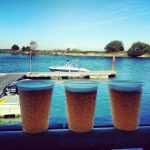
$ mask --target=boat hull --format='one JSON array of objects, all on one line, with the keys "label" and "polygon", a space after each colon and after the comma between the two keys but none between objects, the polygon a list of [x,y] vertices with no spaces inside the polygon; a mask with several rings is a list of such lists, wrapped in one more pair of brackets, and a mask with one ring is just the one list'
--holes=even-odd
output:
[{"label": "boat hull", "polygon": [[78,70],[74,70],[62,69],[50,69],[49,67],[50,71],[55,72],[83,72],[85,71]]}]

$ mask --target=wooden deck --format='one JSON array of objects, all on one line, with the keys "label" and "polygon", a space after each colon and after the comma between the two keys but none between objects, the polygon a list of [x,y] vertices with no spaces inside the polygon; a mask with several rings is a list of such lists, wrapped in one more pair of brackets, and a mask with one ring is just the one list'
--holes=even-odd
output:
[{"label": "wooden deck", "polygon": [[116,71],[110,70],[106,71],[97,71],[81,72],[37,72],[27,73],[26,76],[27,78],[32,79],[44,79],[44,78],[57,80],[68,79],[84,79],[82,78],[91,79],[101,79],[115,77],[116,75]]},{"label": "wooden deck", "polygon": [[4,91],[7,85],[15,81],[24,77],[26,75],[22,73],[9,73],[7,74],[1,74],[0,77],[0,98],[3,94],[3,90]]}]

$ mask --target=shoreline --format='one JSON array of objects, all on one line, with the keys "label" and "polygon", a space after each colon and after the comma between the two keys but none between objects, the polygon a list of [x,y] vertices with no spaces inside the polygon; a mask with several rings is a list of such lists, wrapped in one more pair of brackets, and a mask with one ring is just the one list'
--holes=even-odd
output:
[{"label": "shoreline", "polygon": [[[47,55],[62,56],[89,56],[104,57],[114,57],[112,56],[119,57],[130,57],[127,55],[127,51],[119,52],[111,52],[107,53],[109,52],[99,51],[75,51],[77,52],[72,51],[68,52],[61,50],[52,50],[54,51],[46,50],[32,50],[32,54],[35,55]],[[1,54],[7,53],[10,54],[20,54],[29,55],[30,53],[30,51],[25,51],[15,50],[17,51],[9,50],[2,50],[1,48],[0,53]],[[146,58],[150,58],[150,54],[146,54],[139,57]]]}]

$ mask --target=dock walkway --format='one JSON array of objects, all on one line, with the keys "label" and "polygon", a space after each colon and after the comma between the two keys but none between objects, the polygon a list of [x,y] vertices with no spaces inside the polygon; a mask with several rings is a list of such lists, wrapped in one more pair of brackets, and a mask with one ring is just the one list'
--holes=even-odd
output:
[{"label": "dock walkway", "polygon": [[37,72],[27,73],[26,76],[27,78],[32,79],[44,79],[44,78],[57,80],[68,79],[84,79],[82,78],[91,79],[101,79],[115,77],[116,75],[116,71],[110,70],[106,70],[108,71],[97,71],[81,72]]}]

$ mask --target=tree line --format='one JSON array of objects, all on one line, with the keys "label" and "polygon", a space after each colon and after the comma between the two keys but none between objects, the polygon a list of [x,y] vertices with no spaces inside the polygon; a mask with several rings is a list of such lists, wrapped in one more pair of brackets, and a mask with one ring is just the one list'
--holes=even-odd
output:
[{"label": "tree line", "polygon": [[11,49],[15,51],[18,50],[26,51],[35,50],[36,49],[38,45],[37,46],[37,42],[33,41],[32,40],[29,44],[29,46],[23,46],[20,50],[20,47],[16,44],[12,45]]},{"label": "tree line", "polygon": [[[146,43],[140,42],[134,42],[131,46],[127,51],[127,53],[129,57],[138,57],[145,54],[150,54],[150,45]],[[115,52],[120,52],[124,51],[124,47],[123,42],[118,40],[116,40],[109,42],[105,47],[105,49],[104,47],[106,53]],[[23,46],[21,50],[23,51],[27,51],[34,50],[37,48],[37,43],[35,41],[32,41],[28,44],[31,46]],[[12,47],[12,50],[18,50],[20,49],[18,45],[14,44]],[[79,51],[78,49],[77,53]],[[69,50],[70,52],[70,47]]]},{"label": "tree line", "polygon": [[[146,43],[140,42],[134,42],[128,50],[127,53],[129,57],[138,57],[145,54],[150,54],[150,45]],[[124,51],[124,46],[122,42],[123,41],[114,40],[116,41],[112,41],[106,45],[105,50],[107,52],[117,52]]]}]

